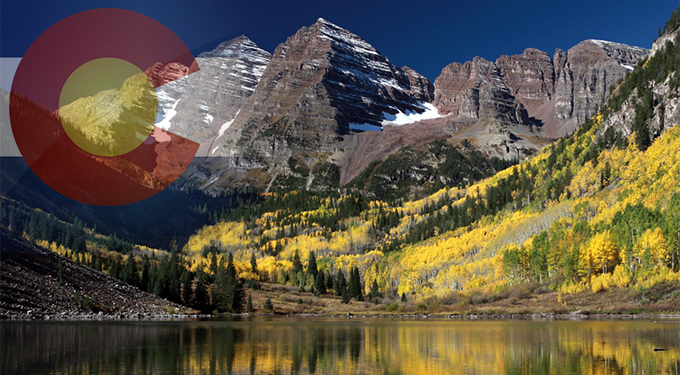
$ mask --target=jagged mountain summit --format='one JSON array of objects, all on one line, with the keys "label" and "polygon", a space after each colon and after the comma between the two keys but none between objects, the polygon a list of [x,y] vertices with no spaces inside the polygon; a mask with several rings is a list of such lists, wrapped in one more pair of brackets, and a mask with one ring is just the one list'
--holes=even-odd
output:
[{"label": "jagged mountain summit", "polygon": [[220,44],[212,51],[201,53],[196,59],[200,70],[185,77],[160,86],[157,91],[157,95],[161,109],[157,123],[158,126],[201,143],[200,155],[207,155],[213,142],[228,128],[241,107],[253,92],[271,58],[271,54],[260,48],[251,40],[244,35]]},{"label": "jagged mountain summit", "polygon": [[[304,150],[310,151],[327,150],[343,136],[353,130],[379,129],[400,114],[420,114],[428,109],[423,105],[431,96],[431,82],[411,69],[408,75],[393,64],[370,44],[347,30],[321,18],[310,27],[304,27],[276,48],[270,62],[253,94],[243,106],[233,125],[234,134],[222,140],[221,149],[216,154],[226,156],[240,154],[279,155]],[[271,135],[282,136],[291,142],[278,142],[278,152]],[[238,143],[236,151],[233,146],[234,142]]]}]

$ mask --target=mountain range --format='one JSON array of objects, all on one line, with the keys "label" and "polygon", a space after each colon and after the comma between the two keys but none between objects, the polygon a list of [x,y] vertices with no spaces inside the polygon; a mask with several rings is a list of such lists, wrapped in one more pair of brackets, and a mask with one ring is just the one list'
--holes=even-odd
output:
[{"label": "mountain range", "polygon": [[[555,139],[570,133],[600,107],[613,88],[651,50],[600,40],[586,40],[565,51],[557,49],[552,57],[546,52],[529,48],[519,55],[501,56],[494,63],[478,56],[471,61],[446,65],[433,83],[411,68],[395,66],[373,46],[348,30],[321,18],[314,25],[302,28],[269,54],[245,36],[222,43],[215,50],[200,54],[197,59],[201,71],[159,87],[158,96],[162,110],[157,125],[202,144],[198,156],[205,157],[185,173],[186,181],[203,189],[219,191],[220,187],[248,184],[267,190],[277,178],[294,177],[303,180],[303,186],[312,186],[316,168],[330,164],[339,170],[339,183],[349,183],[372,162],[383,160],[406,146],[445,138],[455,145],[465,139],[487,156],[511,160],[523,160]],[[161,79],[177,67],[157,67],[147,75]],[[298,174],[292,164],[300,166],[309,173]]]},{"label": "mountain range", "polygon": [[[520,55],[501,56],[494,62],[477,56],[469,62],[448,64],[433,82],[409,67],[398,67],[360,36],[321,18],[311,26],[302,28],[278,46],[272,54],[260,48],[246,36],[239,36],[199,55],[196,60],[200,70],[177,63],[155,64],[144,71],[156,87],[159,110],[156,125],[201,144],[197,157],[182,176],[183,184],[214,193],[219,193],[237,186],[253,186],[260,191],[306,189],[329,191],[354,181],[356,187],[368,188],[367,179],[382,181],[394,191],[402,190],[406,178],[415,190],[440,187],[442,180],[430,171],[442,167],[450,157],[429,152],[431,142],[443,140],[455,148],[465,144],[488,159],[491,165],[504,165],[492,160],[499,159],[512,163],[523,160],[554,140],[570,133],[601,106],[614,87],[651,50],[598,40],[586,40],[565,51],[557,49],[552,57],[547,53],[530,47]],[[111,94],[80,99],[89,108],[111,105]],[[89,112],[74,103],[61,109],[72,116],[89,118]],[[149,98],[122,98],[133,108]],[[385,162],[390,156],[400,162],[389,164],[394,173],[385,173]],[[497,172],[495,168],[485,168],[481,176]],[[445,183],[466,184],[469,178]],[[410,146],[422,151],[409,156]]]}]

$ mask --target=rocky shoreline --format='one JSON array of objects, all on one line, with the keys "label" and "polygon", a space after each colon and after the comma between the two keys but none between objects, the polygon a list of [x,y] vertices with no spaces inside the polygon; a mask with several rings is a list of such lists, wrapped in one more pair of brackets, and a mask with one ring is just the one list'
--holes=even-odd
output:
[{"label": "rocky shoreline", "polygon": [[610,320],[651,320],[678,323],[680,324],[680,313],[658,314],[645,313],[639,314],[620,314],[616,313],[608,314],[599,313],[595,314],[584,313],[578,311],[566,314],[541,313],[523,314],[459,314],[443,313],[429,314],[416,313],[410,314],[374,313],[266,313],[214,314],[194,314],[190,313],[172,314],[132,313],[121,313],[111,314],[97,313],[69,314],[65,313],[55,314],[28,313],[24,314],[16,313],[0,313],[0,321],[173,321],[214,319],[232,317],[241,317],[245,318],[258,317],[303,318],[329,318],[366,319],[370,318],[381,319],[399,319],[422,320],[447,319],[454,320],[507,320],[530,321],[572,321],[595,320],[603,321]]},{"label": "rocky shoreline", "polygon": [[0,316],[0,321],[158,321],[189,320],[211,318],[214,316],[207,314],[157,314],[135,313],[123,313],[109,314],[97,313],[69,314],[65,313],[57,314],[27,313],[25,314],[17,313],[2,313]]}]

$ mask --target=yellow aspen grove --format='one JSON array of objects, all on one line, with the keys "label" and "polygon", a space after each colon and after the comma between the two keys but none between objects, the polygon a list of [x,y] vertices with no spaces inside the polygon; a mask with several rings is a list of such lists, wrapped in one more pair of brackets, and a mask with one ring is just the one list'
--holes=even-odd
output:
[{"label": "yellow aspen grove", "polygon": [[644,232],[638,244],[636,254],[639,264],[657,269],[667,267],[667,263],[670,258],[666,242],[661,229],[657,227],[652,232],[651,228]]},{"label": "yellow aspen grove", "polygon": [[589,256],[592,261],[592,265],[595,269],[590,270],[592,274],[599,272],[604,274],[614,270],[614,267],[619,263],[619,252],[611,238],[609,230],[604,231],[596,234],[589,243],[588,248]]}]

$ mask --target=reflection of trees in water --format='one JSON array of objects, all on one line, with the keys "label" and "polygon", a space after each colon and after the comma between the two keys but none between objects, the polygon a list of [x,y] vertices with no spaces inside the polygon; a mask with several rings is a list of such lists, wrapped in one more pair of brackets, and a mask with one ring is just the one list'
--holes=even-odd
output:
[{"label": "reflection of trees in water", "polygon": [[165,342],[172,341],[176,334],[173,330],[155,328],[151,329],[138,325],[115,323],[83,322],[61,322],[55,324],[43,323],[23,324],[3,323],[1,332],[3,345],[0,373],[30,374],[51,372],[76,373],[112,373],[117,371],[150,369],[162,362],[177,357],[176,349],[168,347],[168,351],[160,351],[153,349]]},{"label": "reflection of trees in water", "polygon": [[[624,323],[590,322],[579,325],[541,324],[494,322],[458,324],[429,322],[378,322],[310,322],[273,320],[250,322],[63,323],[59,324],[9,324],[1,329],[3,342],[0,372],[25,373],[63,372],[68,373],[174,373],[197,374],[350,374],[357,373],[444,374],[471,373],[544,374],[623,374],[652,373],[671,373],[680,366],[677,349],[680,344],[679,330],[665,330],[647,326],[632,328]],[[655,353],[651,350],[658,343],[666,343],[671,351]]]},{"label": "reflection of trees in water", "polygon": [[349,342],[348,340],[349,345],[350,357],[354,362],[358,361],[361,353],[362,345],[362,331],[358,328],[354,328],[349,330],[348,337],[349,335]]},{"label": "reflection of trees in water", "polygon": [[[516,345],[510,346],[503,359],[506,374],[606,374],[610,375],[625,374],[658,374],[662,373],[675,374],[680,373],[680,360],[677,356],[679,344],[679,330],[655,329],[658,328],[631,329],[630,325],[651,323],[611,322],[572,323],[574,324],[589,325],[588,329],[576,329],[572,326],[546,325],[544,329],[536,329],[528,331],[519,331],[509,335]],[[672,356],[660,355],[652,350],[656,347],[674,348]],[[518,338],[521,333],[524,337]]]},{"label": "reflection of trees in water", "polygon": [[310,337],[310,341],[307,347],[307,367],[310,374],[316,373],[317,365],[320,359],[323,360],[326,349],[326,339],[325,330],[321,328],[314,328],[309,331]]}]

